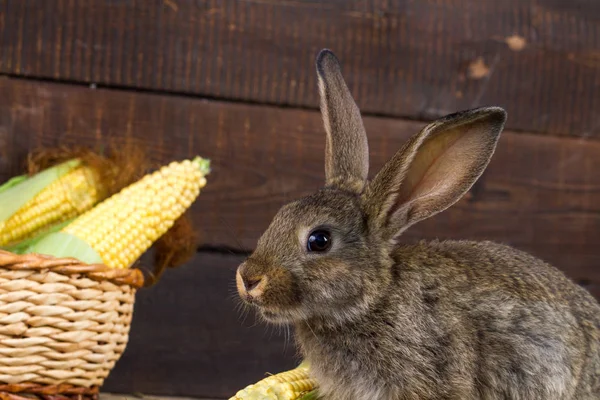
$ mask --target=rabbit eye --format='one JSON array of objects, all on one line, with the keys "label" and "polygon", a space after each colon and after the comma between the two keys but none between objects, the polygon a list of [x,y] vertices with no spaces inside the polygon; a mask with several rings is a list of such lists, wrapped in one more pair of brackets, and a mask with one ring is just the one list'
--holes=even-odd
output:
[{"label": "rabbit eye", "polygon": [[315,252],[323,252],[328,250],[331,245],[331,236],[329,232],[324,230],[316,230],[311,233],[308,238],[307,247],[308,251]]}]

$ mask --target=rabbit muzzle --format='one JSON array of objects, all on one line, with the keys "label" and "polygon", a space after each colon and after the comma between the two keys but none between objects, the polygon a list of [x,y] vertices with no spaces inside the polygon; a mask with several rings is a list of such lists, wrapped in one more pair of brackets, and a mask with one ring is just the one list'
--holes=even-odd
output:
[{"label": "rabbit muzzle", "polygon": [[265,318],[269,320],[273,320],[290,319],[286,317],[292,310],[297,309],[301,301],[299,293],[295,288],[294,280],[291,273],[284,267],[260,260],[251,257],[238,267],[236,273],[236,285],[239,296],[246,303],[256,307]]},{"label": "rabbit muzzle", "polygon": [[248,303],[252,303],[259,302],[263,294],[268,282],[268,278],[264,275],[258,274],[253,274],[245,268],[246,264],[245,263],[239,266],[236,273],[236,287],[241,298]]}]

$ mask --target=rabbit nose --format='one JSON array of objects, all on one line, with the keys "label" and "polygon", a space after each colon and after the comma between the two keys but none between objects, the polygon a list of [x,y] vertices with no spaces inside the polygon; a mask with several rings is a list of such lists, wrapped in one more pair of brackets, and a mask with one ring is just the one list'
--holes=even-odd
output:
[{"label": "rabbit nose", "polygon": [[262,277],[257,277],[255,278],[243,278],[243,281],[245,288],[248,292],[252,292],[258,286],[262,279]]},{"label": "rabbit nose", "polygon": [[255,299],[261,296],[263,292],[267,280],[265,276],[246,276],[239,268],[236,274],[236,281],[238,290],[242,296],[249,300]]}]

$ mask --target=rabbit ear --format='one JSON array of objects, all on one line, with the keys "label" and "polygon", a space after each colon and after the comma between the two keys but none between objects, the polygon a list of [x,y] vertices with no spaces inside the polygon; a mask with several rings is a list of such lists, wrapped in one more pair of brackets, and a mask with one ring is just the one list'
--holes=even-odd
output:
[{"label": "rabbit ear", "polygon": [[450,115],[432,123],[410,139],[382,169],[369,185],[364,195],[366,202],[369,216],[377,229],[383,230],[385,239],[393,239],[412,224],[441,212],[455,203],[466,193],[485,170],[495,150],[500,134],[503,129],[507,116],[503,109],[495,107],[476,109]]},{"label": "rabbit ear", "polygon": [[325,165],[326,185],[359,192],[363,190],[368,175],[368,143],[360,112],[342,76],[338,60],[331,51],[324,49],[319,53],[316,62],[319,86],[321,111],[326,131],[326,144]]}]

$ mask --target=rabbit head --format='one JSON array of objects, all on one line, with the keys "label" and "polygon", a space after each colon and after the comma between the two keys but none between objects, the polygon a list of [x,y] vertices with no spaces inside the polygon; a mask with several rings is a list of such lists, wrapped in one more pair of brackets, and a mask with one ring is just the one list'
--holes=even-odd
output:
[{"label": "rabbit head", "polygon": [[253,254],[237,268],[236,281],[239,294],[244,301],[255,306],[266,320],[277,323],[287,323],[315,319],[335,324],[343,323],[366,312],[375,302],[391,279],[393,261],[390,256],[399,235],[410,226],[451,206],[468,191],[489,163],[506,120],[505,110],[496,107],[480,108],[449,115],[428,125],[409,140],[369,182],[368,178],[369,156],[367,138],[360,113],[342,76],[338,60],[331,51],[325,49],[319,53],[316,62],[322,113],[326,134],[325,157],[325,186],[318,192],[287,204],[281,208],[259,241]]}]

